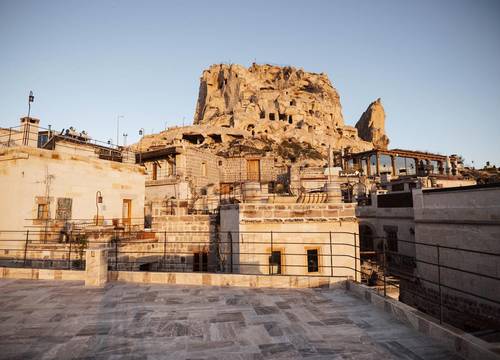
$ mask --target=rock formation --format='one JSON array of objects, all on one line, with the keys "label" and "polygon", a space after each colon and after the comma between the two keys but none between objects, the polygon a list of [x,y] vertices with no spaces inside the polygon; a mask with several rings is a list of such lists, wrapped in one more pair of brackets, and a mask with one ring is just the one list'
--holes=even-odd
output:
[{"label": "rock formation", "polygon": [[250,152],[271,152],[285,161],[308,161],[317,165],[323,164],[328,157],[328,148],[338,152],[345,150],[356,152],[369,150],[375,147],[371,140],[378,141],[384,137],[383,130],[383,114],[381,127],[372,127],[382,130],[362,139],[358,136],[358,129],[344,124],[339,95],[326,75],[308,72],[295,68],[253,64],[248,68],[238,65],[217,64],[210,67],[201,75],[199,93],[193,125],[188,127],[170,129],[161,133],[145,137],[141,142],[142,148],[159,147],[185,140],[218,154],[230,154],[238,145],[238,151],[246,148]]},{"label": "rock formation", "polygon": [[377,100],[371,103],[367,109],[362,115],[356,125],[358,132],[360,138],[366,141],[372,142],[376,148],[387,149],[389,142],[389,140],[385,133],[385,112],[379,97]]}]

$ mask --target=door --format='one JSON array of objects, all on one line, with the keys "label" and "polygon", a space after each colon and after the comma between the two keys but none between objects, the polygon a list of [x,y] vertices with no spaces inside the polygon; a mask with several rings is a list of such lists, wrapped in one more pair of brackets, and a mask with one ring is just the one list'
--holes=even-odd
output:
[{"label": "door", "polygon": [[260,181],[260,160],[256,159],[251,159],[253,160],[247,160],[247,179],[251,181]]},{"label": "door", "polygon": [[132,204],[132,200],[130,199],[123,199],[122,214],[122,219],[123,225],[127,225],[130,226],[131,224]]}]

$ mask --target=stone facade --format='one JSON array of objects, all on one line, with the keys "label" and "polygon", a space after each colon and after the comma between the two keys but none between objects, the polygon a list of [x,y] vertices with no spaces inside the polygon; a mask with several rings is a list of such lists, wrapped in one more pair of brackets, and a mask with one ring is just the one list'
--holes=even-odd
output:
[{"label": "stone facade", "polygon": [[[25,231],[29,227],[33,230],[45,230],[58,232],[68,219],[76,225],[91,224],[96,222],[97,210],[96,205],[99,207],[99,223],[103,225],[112,225],[112,219],[132,225],[133,219],[143,219],[144,203],[144,172],[139,166],[91,158],[83,156],[29,147],[13,147],[0,150],[0,196],[2,200],[0,204],[0,229],[7,230]],[[130,212],[124,216],[123,209],[124,201],[128,201]],[[102,196],[102,203],[96,204],[98,191]],[[0,239],[9,238],[10,234],[1,232]],[[21,242],[12,246],[21,246],[25,243],[21,237]],[[138,223],[143,226],[143,220]],[[35,235],[29,239],[36,239]]]},{"label": "stone facade", "polygon": [[[388,269],[389,273],[400,278],[400,300],[458,327],[475,330],[499,327],[500,312],[498,287],[500,283],[500,273],[498,267],[498,256],[500,249],[496,235],[500,230],[500,186],[496,185],[482,185],[437,189],[415,189],[411,192],[391,193],[372,197],[371,206],[359,206],[356,212],[360,225],[361,247],[371,242],[371,248],[365,249],[382,251],[382,238],[386,239],[387,250],[390,250]],[[381,197],[397,197],[405,194],[407,200],[398,199],[390,200]]]},{"label": "stone facade", "polygon": [[[279,274],[290,275],[317,275],[355,278],[359,263],[352,258],[358,249],[357,226],[353,204],[248,204],[226,205],[221,207],[221,243],[225,245],[225,254],[230,256],[225,258],[226,269],[231,269],[235,272],[251,274],[265,274],[274,273],[278,269],[273,270],[270,257],[273,252],[279,251]],[[313,261],[317,261],[317,267],[309,265],[308,250],[312,250]]]}]

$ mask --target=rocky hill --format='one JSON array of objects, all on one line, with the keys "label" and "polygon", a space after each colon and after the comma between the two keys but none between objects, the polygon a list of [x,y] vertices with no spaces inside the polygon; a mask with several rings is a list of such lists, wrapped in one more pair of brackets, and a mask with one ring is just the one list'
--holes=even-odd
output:
[{"label": "rocky hill", "polygon": [[[187,138],[182,134],[186,132],[191,137],[198,133],[196,145],[212,149],[215,153],[229,154],[236,143],[258,151],[272,151],[281,156],[292,153],[290,160],[311,159],[320,162],[327,158],[328,148],[339,151],[346,150],[357,152],[368,150],[383,143],[387,144],[384,128],[385,115],[379,100],[373,110],[363,115],[358,128],[344,124],[339,95],[326,74],[313,73],[292,67],[253,64],[248,68],[234,64],[216,64],[203,71],[200,81],[199,95],[194,118],[193,126],[173,129],[144,138],[143,146],[163,146],[177,139]],[[362,137],[358,136],[358,129],[362,132]]]}]

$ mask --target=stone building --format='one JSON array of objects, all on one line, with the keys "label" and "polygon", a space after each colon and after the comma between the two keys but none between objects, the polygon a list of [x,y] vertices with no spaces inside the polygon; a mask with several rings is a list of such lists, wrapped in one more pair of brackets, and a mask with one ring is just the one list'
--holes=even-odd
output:
[{"label": "stone building", "polygon": [[220,238],[223,256],[222,261],[225,271],[246,274],[313,275],[356,278],[360,263],[355,259],[359,240],[356,235],[358,226],[353,204],[334,203],[314,204],[280,203],[255,204],[245,203],[244,204],[222,205],[221,210]]},{"label": "stone building", "polygon": [[[145,175],[143,169],[132,162],[124,162],[126,157],[121,154],[112,162],[104,152],[106,147],[75,139],[73,136],[54,134],[47,143],[41,144],[38,140],[38,125],[34,131],[32,126],[33,131],[25,132],[24,137],[7,147],[0,148],[0,190],[1,194],[0,211],[2,215],[0,219],[1,239],[5,239],[11,236],[4,230],[21,231],[32,231],[31,239],[60,240],[60,230],[65,229],[79,229],[89,226],[123,226],[143,228],[144,206],[144,189]],[[22,124],[28,123],[37,125],[38,121],[32,123],[23,118]],[[20,240],[23,244],[25,240],[23,236]],[[20,245],[13,241],[12,246]],[[109,148],[113,153],[117,150]],[[39,149],[38,145],[46,147]]]},{"label": "stone building", "polygon": [[400,286],[400,300],[460,328],[474,331],[499,328],[500,299],[498,290],[500,286],[500,274],[498,270],[500,247],[497,236],[500,229],[500,184],[426,189],[414,189],[410,191],[373,195],[371,204],[357,207],[356,213],[359,223],[361,261],[373,260],[369,253],[386,251],[388,275],[397,276]]}]

